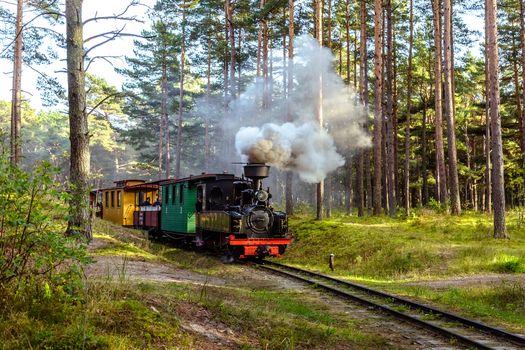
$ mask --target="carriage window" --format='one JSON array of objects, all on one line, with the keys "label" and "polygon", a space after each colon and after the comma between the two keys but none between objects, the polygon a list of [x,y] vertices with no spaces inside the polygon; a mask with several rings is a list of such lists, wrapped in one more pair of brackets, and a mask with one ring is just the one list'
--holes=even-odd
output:
[{"label": "carriage window", "polygon": [[166,205],[168,202],[168,194],[169,188],[170,187],[166,186],[164,187],[163,188],[164,193],[163,196],[164,194],[164,198]]},{"label": "carriage window", "polygon": [[176,194],[177,185],[173,185],[172,188],[172,204],[176,203],[175,202]]},{"label": "carriage window", "polygon": [[138,204],[141,205],[142,205],[142,204],[144,201],[144,192],[140,191],[138,193]]},{"label": "carriage window", "polygon": [[183,194],[184,184],[180,184],[179,189],[179,203],[183,203]]},{"label": "carriage window", "polygon": [[114,207],[115,191],[111,191],[111,207]]},{"label": "carriage window", "polygon": [[120,209],[121,205],[121,191],[117,191],[117,207],[119,207]]},{"label": "carriage window", "polygon": [[106,208],[109,207],[109,191],[106,191],[105,194],[105,200]]}]

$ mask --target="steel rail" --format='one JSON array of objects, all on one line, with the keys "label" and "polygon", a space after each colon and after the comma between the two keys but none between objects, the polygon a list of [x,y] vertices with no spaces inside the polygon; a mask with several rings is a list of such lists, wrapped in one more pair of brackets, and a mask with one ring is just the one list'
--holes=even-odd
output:
[{"label": "steel rail", "polygon": [[315,285],[341,296],[349,298],[366,305],[378,308],[396,317],[404,319],[433,331],[439,334],[456,339],[466,345],[475,347],[481,349],[495,349],[489,346],[470,338],[457,333],[449,329],[443,328],[415,317],[405,314],[385,305],[379,304],[352,294],[340,289],[282,270],[286,269],[300,273],[327,280],[374,296],[383,298],[395,303],[410,307],[425,312],[429,312],[447,319],[489,334],[519,346],[525,346],[525,338],[515,334],[493,327],[487,325],[477,321],[467,319],[458,315],[426,305],[420,304],[411,300],[377,290],[358,284],[342,280],[323,274],[269,261],[261,261],[259,266],[274,272],[286,275],[310,284]]}]

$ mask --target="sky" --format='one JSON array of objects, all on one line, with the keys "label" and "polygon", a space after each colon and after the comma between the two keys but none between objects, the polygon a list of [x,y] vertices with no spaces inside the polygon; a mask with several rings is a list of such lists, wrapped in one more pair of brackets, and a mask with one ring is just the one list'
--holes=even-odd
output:
[{"label": "sky", "polygon": [[[92,51],[91,56],[105,55],[110,56],[120,56],[111,60],[112,64],[102,60],[96,60],[89,68],[89,73],[103,77],[111,84],[120,88],[125,78],[115,72],[114,68],[120,68],[125,66],[124,56],[133,54],[133,42],[136,38],[127,36],[119,38]],[[127,12],[129,16],[133,15],[144,23],[126,21],[102,20],[88,23],[84,29],[84,38],[121,28],[125,24],[125,32],[139,35],[143,29],[149,28],[150,24],[147,18],[147,10],[154,5],[155,0],[141,0],[141,5],[133,7]],[[130,0],[84,0],[83,13],[83,20],[97,16],[109,16],[123,12]],[[40,94],[36,88],[37,73],[24,66],[22,77],[22,88],[26,97],[34,109],[40,109],[42,105],[40,98]],[[0,100],[10,100],[12,83],[12,61],[0,59]],[[473,14],[467,14],[463,16],[468,28],[483,32],[483,19]],[[64,52],[60,52],[61,60],[48,67],[38,68],[51,74],[65,69],[65,49]],[[14,0],[1,0],[1,5],[10,9],[14,12]],[[65,73],[60,73],[59,78],[63,86],[67,85]],[[479,53],[479,45],[475,45],[473,51]],[[31,14],[26,14],[24,21],[31,19]],[[65,28],[59,28],[61,32],[65,33]],[[86,48],[90,47],[92,43],[87,43]]]},{"label": "sky", "polygon": [[[109,82],[113,85],[120,87],[124,81],[123,77],[115,72],[114,68],[125,67],[124,56],[133,54],[133,41],[138,38],[127,36],[116,39],[95,49],[89,55],[93,57],[102,55],[109,56],[119,56],[120,58],[111,59],[112,65],[104,60],[95,60],[89,68],[89,73],[104,77]],[[134,16],[145,23],[133,21],[100,20],[88,23],[84,28],[84,39],[102,33],[118,29],[126,24],[125,33],[138,34],[149,27],[147,16],[148,6],[152,7],[156,0],[141,0],[141,5],[133,7],[127,12],[128,16]],[[130,0],[85,0],[83,8],[83,20],[94,17],[106,16],[121,13],[126,7]],[[40,94],[36,88],[36,81],[38,74],[27,67],[23,67],[22,79],[22,87],[25,97],[30,100],[31,105],[37,109],[41,108]],[[10,100],[12,83],[12,61],[0,59],[0,100]],[[61,60],[51,66],[39,68],[52,74],[65,68],[65,61]],[[59,78],[63,85],[66,86],[67,80],[66,73],[60,73]],[[14,7],[2,1],[2,5],[14,11]],[[25,14],[24,23],[33,17],[29,14]],[[65,50],[59,53],[61,59],[65,58]],[[65,24],[59,31],[65,33]],[[92,44],[88,42],[85,48],[89,48]]]}]

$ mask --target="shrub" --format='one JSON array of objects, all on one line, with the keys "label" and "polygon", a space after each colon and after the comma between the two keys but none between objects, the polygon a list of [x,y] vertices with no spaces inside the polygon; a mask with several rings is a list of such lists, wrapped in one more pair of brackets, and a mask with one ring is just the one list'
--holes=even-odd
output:
[{"label": "shrub", "polygon": [[520,258],[515,256],[511,256],[503,254],[504,255],[499,256],[494,259],[494,267],[497,272],[510,273],[521,273],[525,272],[525,263],[524,259],[520,259]]},{"label": "shrub", "polygon": [[[56,291],[65,292],[71,291],[78,278],[70,278],[74,274],[78,275],[80,263],[86,262],[85,248],[82,241],[77,238],[64,237],[66,211],[64,207],[67,194],[62,190],[60,184],[53,179],[57,172],[47,161],[35,166],[30,173],[12,166],[5,155],[1,153],[0,164],[0,294],[5,295],[0,301],[0,310],[8,301],[9,295],[24,298],[24,292],[37,292],[37,298],[49,299]],[[34,294],[29,300],[35,300]]]}]

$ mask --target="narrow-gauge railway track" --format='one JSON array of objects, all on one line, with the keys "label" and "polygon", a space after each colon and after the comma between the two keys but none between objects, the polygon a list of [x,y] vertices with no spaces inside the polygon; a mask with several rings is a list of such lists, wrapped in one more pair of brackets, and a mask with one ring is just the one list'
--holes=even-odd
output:
[{"label": "narrow-gauge railway track", "polygon": [[443,337],[460,342],[470,348],[498,350],[507,349],[525,349],[525,337],[492,327],[477,321],[467,319],[458,315],[394,295],[380,291],[358,284],[342,280],[323,274],[273,262],[269,261],[260,261],[257,266],[265,269],[318,287],[340,296],[357,302],[389,314],[397,318],[407,321],[436,333]]}]

